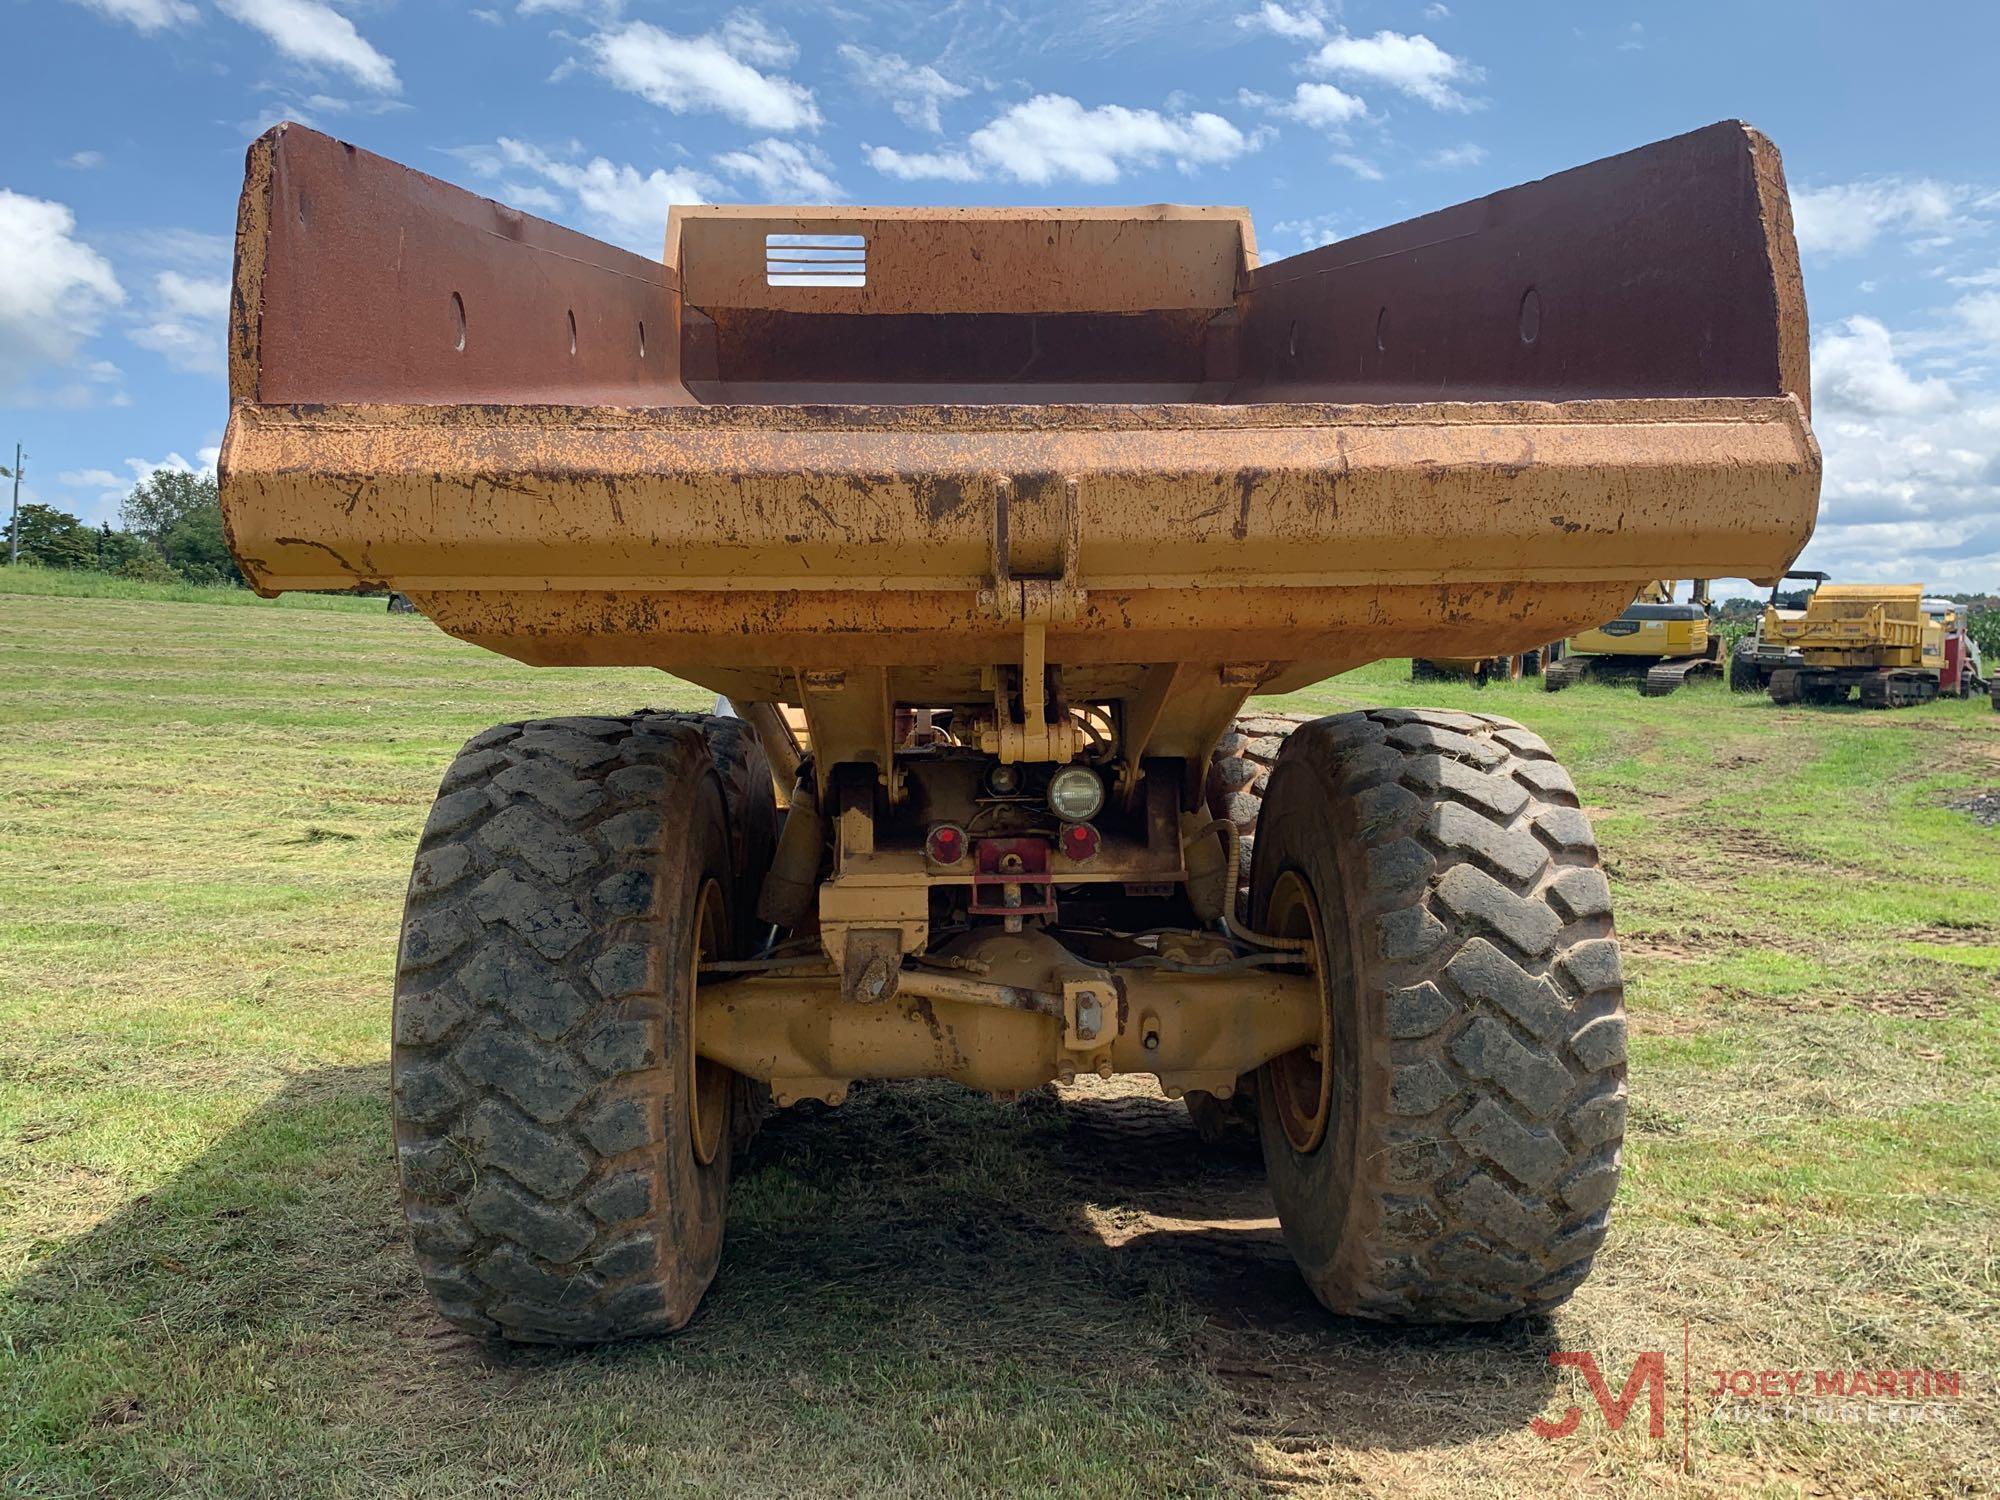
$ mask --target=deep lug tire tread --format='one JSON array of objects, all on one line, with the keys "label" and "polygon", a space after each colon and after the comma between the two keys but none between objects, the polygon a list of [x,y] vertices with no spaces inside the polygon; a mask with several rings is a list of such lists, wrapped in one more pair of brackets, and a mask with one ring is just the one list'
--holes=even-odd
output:
[{"label": "deep lug tire tread", "polygon": [[1317,716],[1309,713],[1278,712],[1247,715],[1237,718],[1212,752],[1205,787],[1205,801],[1212,817],[1228,819],[1236,828],[1241,846],[1238,913],[1247,917],[1247,899],[1257,826],[1265,786],[1288,737],[1301,726],[1313,722]]},{"label": "deep lug tire tread", "polygon": [[1584,1279],[1603,1240],[1619,1173],[1626,1100],[1622,979],[1605,878],[1572,782],[1540,738],[1510,719],[1480,714],[1398,709],[1334,715],[1294,731],[1267,781],[1256,914],[1307,830],[1276,831],[1314,796],[1326,807],[1354,946],[1358,1085],[1351,1107],[1351,1185],[1342,1223],[1329,1223],[1325,1197],[1300,1196],[1302,1163],[1265,1105],[1261,1137],[1286,1233],[1316,1294],[1332,1311],[1395,1322],[1487,1322],[1560,1304]]},{"label": "deep lug tire tread", "polygon": [[668,1001],[671,965],[691,951],[684,892],[710,874],[737,888],[754,878],[764,760],[746,725],[703,715],[647,712],[627,718],[571,718],[502,725],[473,737],[446,772],[415,857],[397,973],[392,1069],[402,1199],[424,1282],[444,1320],[470,1334],[529,1342],[587,1343],[672,1330],[691,1316],[719,1253],[729,1146],[713,1168],[675,1166],[671,1112],[683,1106],[686,1039]]}]

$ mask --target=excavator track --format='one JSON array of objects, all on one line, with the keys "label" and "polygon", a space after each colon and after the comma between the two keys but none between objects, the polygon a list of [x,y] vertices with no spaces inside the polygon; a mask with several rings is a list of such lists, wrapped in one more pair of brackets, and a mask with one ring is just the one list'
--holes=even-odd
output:
[{"label": "excavator track", "polygon": [[1588,657],[1570,656],[1551,664],[1544,670],[1543,681],[1545,692],[1557,692],[1566,689],[1585,679]]},{"label": "excavator track", "polygon": [[1689,680],[1721,679],[1722,665],[1713,657],[1700,656],[1665,660],[1651,665],[1640,685],[1641,696],[1659,697],[1671,694]]},{"label": "excavator track", "polygon": [[1877,671],[1865,675],[1859,681],[1859,698],[1862,706],[1873,708],[1896,708],[1914,706],[1932,701],[1938,696],[1938,680],[1934,677],[1919,673],[1887,671]]}]

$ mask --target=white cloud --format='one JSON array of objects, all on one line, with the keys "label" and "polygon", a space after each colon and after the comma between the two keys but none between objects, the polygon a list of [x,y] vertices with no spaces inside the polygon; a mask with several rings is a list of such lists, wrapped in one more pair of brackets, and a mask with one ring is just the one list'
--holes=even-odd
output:
[{"label": "white cloud", "polygon": [[1952,308],[1966,331],[1973,339],[1992,345],[1996,352],[2000,352],[2000,292],[1984,292],[1959,299]]},{"label": "white cloud", "polygon": [[719,154],[713,160],[717,169],[727,175],[755,183],[769,201],[838,202],[847,195],[829,173],[830,162],[822,151],[769,137],[745,149]]},{"label": "white cloud", "polygon": [[1834,411],[1874,416],[1923,414],[1949,408],[1956,400],[1948,382],[1936,377],[1915,379],[1897,358],[1890,330],[1875,318],[1854,315],[1820,334],[1812,346],[1812,367],[1816,396],[1822,407]]},{"label": "white cloud", "polygon": [[540,214],[557,213],[562,207],[563,201],[556,193],[545,187],[533,183],[509,180],[501,183],[495,196],[512,207],[533,211]]},{"label": "white cloud", "polygon": [[1385,175],[1381,169],[1370,160],[1350,153],[1335,153],[1329,158],[1333,163],[1345,168],[1358,178],[1365,181],[1376,182],[1384,180]]},{"label": "white cloud", "polygon": [[153,301],[141,323],[127,334],[134,343],[160,354],[174,368],[191,373],[220,375],[226,369],[226,321],[231,287],[227,279],[193,277],[171,269],[155,276]]},{"label": "white cloud", "polygon": [[1297,84],[1293,99],[1287,104],[1276,106],[1274,112],[1321,131],[1337,133],[1347,124],[1366,117],[1367,109],[1364,101],[1330,84],[1307,82]]},{"label": "white cloud", "polygon": [[195,6],[183,0],[70,0],[109,18],[129,23],[144,34],[194,22],[200,18]]},{"label": "white cloud", "polygon": [[[105,314],[126,297],[108,259],[77,237],[74,213],[65,205],[0,189],[0,393],[22,401],[37,399],[28,388],[31,377],[44,367],[69,366],[84,343],[97,332]],[[88,394],[81,386],[73,393]]]},{"label": "white cloud", "polygon": [[910,125],[936,134],[942,132],[941,105],[969,94],[967,88],[948,79],[933,66],[912,64],[895,53],[876,53],[854,44],[842,44],[837,51],[864,87],[888,99],[896,115]]},{"label": "white cloud", "polygon": [[952,151],[933,153],[904,153],[890,147],[863,145],[864,157],[877,172],[906,181],[930,179],[964,182],[978,181],[982,174],[980,167],[964,152]]},{"label": "white cloud", "polygon": [[154,263],[203,272],[211,276],[226,275],[231,265],[234,248],[233,235],[178,228],[151,228],[119,235],[110,242],[119,255],[146,259]]},{"label": "white cloud", "polygon": [[99,151],[86,149],[77,151],[61,159],[58,164],[69,169],[87,171],[104,165],[105,155]]},{"label": "white cloud", "polygon": [[200,448],[192,462],[178,452],[169,452],[165,457],[155,460],[127,457],[120,461],[125,473],[102,467],[64,471],[57,476],[57,484],[66,490],[92,492],[86,499],[70,498],[67,503],[74,506],[81,519],[89,523],[118,520],[123,503],[134,487],[162,469],[191,474],[213,474],[219,458],[219,447],[211,445]]},{"label": "white cloud", "polygon": [[1423,34],[1406,35],[1384,29],[1365,39],[1341,31],[1308,57],[1307,65],[1311,70],[1379,83],[1442,110],[1466,111],[1476,106],[1453,85],[1474,82],[1484,76],[1481,70],[1442,49]]},{"label": "white cloud", "polygon": [[1323,6],[1307,5],[1294,12],[1270,0],[1265,0],[1258,10],[1238,17],[1237,24],[1244,29],[1263,30],[1283,38],[1300,41],[1321,41],[1326,35]]},{"label": "white cloud", "polygon": [[796,60],[799,50],[787,35],[770,27],[755,14],[739,11],[726,18],[719,32],[722,44],[731,55],[747,62],[763,66],[782,67]]},{"label": "white cloud", "polygon": [[1428,4],[1422,13],[1425,20],[1434,21],[1449,19],[1452,14],[1447,5],[1434,0],[1434,3]]},{"label": "white cloud", "polygon": [[1168,158],[1183,170],[1234,160],[1262,144],[1223,117],[1203,111],[1171,118],[1152,110],[1105,106],[1087,109],[1066,95],[1043,94],[1014,106],[972,134],[968,142],[972,156],[1014,180],[1040,185],[1062,177],[1099,185],[1116,181],[1127,166],[1145,166]]},{"label": "white cloud", "polygon": [[169,270],[158,277],[156,284],[162,308],[177,317],[200,318],[219,320],[226,317],[230,298],[230,283],[225,279],[202,280]]},{"label": "white cloud", "polygon": [[1927,248],[1955,237],[1966,226],[1962,214],[1975,194],[1969,187],[1923,178],[1905,178],[1892,176],[1793,191],[1792,202],[1795,231],[1801,253],[1831,258],[1861,254],[1871,248],[1887,231],[1914,237]]},{"label": "white cloud", "polygon": [[1337,215],[1330,213],[1296,220],[1278,220],[1269,227],[1273,245],[1285,242],[1301,252],[1335,242],[1344,237]]},{"label": "white cloud", "polygon": [[1011,107],[971,134],[965,148],[928,153],[904,153],[888,147],[864,147],[865,156],[877,171],[906,180],[926,178],[973,182],[995,174],[1025,183],[1044,184],[1061,178],[1096,184],[1116,182],[1125,169],[1171,159],[1183,172],[1235,159],[1262,146],[1269,131],[1245,132],[1221,116],[1202,111],[1172,116],[1149,109],[1102,106],[1088,109],[1065,95],[1043,94]]},{"label": "white cloud", "polygon": [[750,17],[733,17],[717,32],[691,37],[677,36],[640,20],[594,35],[589,44],[597,71],[613,85],[677,114],[714,111],[751,128],[770,131],[814,130],[822,120],[811,91],[785,77],[761,72],[758,65],[774,66],[792,55],[774,34]]},{"label": "white cloud", "polygon": [[361,36],[352,21],[321,0],[216,0],[219,10],[263,34],[289,59],[309,67],[327,67],[347,74],[363,86],[383,94],[400,94],[401,84],[392,62]]},{"label": "white cloud", "polygon": [[1466,143],[1457,146],[1442,148],[1431,153],[1425,159],[1425,166],[1441,170],[1453,170],[1477,166],[1484,162],[1488,154],[1486,147],[1475,143]]},{"label": "white cloud", "polygon": [[[693,168],[655,169],[647,172],[597,156],[580,163],[515,139],[501,137],[493,147],[463,148],[452,152],[485,178],[509,178],[498,190],[511,202],[553,213],[564,201],[573,202],[584,224],[643,255],[657,258],[664,242],[667,211],[671,205],[712,201],[720,185],[711,176]],[[540,179],[545,186],[519,180],[518,173]]]},{"label": "white cloud", "polygon": [[1937,349],[1981,336],[1975,307],[1965,325],[1940,334],[1903,336],[1872,317],[1851,317],[1820,333],[1812,348],[1816,432],[1824,452],[1821,523],[1806,558],[1808,564],[1862,579],[1916,578],[1941,588],[1969,582],[1992,588],[2000,567],[2000,397],[1990,390],[1958,389],[1941,377],[1911,373],[1899,349],[1927,344]]}]

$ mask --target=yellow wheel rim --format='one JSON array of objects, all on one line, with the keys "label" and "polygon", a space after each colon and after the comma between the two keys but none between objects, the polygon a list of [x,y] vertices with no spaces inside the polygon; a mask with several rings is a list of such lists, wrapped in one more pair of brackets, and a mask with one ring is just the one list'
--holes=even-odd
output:
[{"label": "yellow wheel rim", "polygon": [[721,957],[725,944],[725,904],[719,883],[710,879],[703,887],[696,914],[695,935],[687,978],[686,1038],[689,1063],[688,1093],[692,1151],[698,1164],[712,1165],[720,1149],[728,1113],[730,1074],[725,1066],[700,1056],[694,1025],[699,968],[704,960]]},{"label": "yellow wheel rim", "polygon": [[1318,904],[1305,878],[1295,870],[1282,873],[1274,888],[1264,929],[1278,936],[1311,938],[1320,998],[1320,1038],[1317,1047],[1301,1047],[1267,1063],[1264,1078],[1288,1143],[1300,1154],[1311,1153],[1325,1137],[1333,1091],[1332,1009],[1327,987],[1330,965],[1319,917]]}]

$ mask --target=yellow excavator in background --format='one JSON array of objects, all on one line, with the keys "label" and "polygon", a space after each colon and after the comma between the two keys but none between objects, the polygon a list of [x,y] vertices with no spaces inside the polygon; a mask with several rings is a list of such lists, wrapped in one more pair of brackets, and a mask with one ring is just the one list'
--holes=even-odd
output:
[{"label": "yellow excavator in background", "polygon": [[1560,691],[1581,681],[1621,682],[1636,679],[1643,696],[1666,696],[1689,680],[1721,680],[1724,674],[1721,636],[1712,628],[1709,580],[1695,580],[1690,601],[1674,602],[1677,580],[1664,579],[1647,582],[1633,603],[1615,619],[1569,638],[1561,658],[1548,665],[1543,674],[1546,691]]}]

